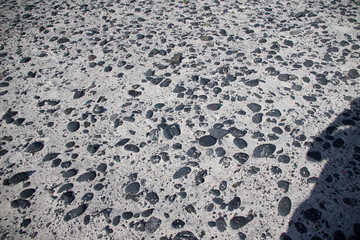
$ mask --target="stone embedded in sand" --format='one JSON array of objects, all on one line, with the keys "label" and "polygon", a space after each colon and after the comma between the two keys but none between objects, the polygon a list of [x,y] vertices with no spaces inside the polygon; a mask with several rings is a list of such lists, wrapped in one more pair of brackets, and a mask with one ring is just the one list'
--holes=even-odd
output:
[{"label": "stone embedded in sand", "polygon": [[65,178],[69,178],[75,176],[78,172],[78,170],[76,169],[71,169],[67,171],[62,174],[63,177]]},{"label": "stone embedded in sand", "polygon": [[66,222],[71,220],[79,216],[85,212],[88,206],[87,204],[83,204],[81,205],[76,208],[71,210],[67,213],[65,215],[63,219]]},{"label": "stone embedded in sand", "polygon": [[243,149],[247,147],[248,145],[246,141],[244,139],[240,138],[234,138],[233,142],[235,145],[236,146],[240,149]]},{"label": "stone embedded in sand", "polygon": [[94,171],[88,171],[88,172],[81,174],[76,180],[76,181],[81,182],[89,182],[95,179],[96,175],[96,172]]},{"label": "stone embedded in sand", "polygon": [[155,217],[151,217],[149,220],[149,221],[146,222],[145,227],[146,232],[151,233],[151,234],[155,233],[160,226],[162,222],[161,219]]},{"label": "stone embedded in sand", "polygon": [[210,129],[209,132],[211,136],[217,139],[219,139],[223,137],[229,133],[231,131],[223,129],[213,128],[214,129]]},{"label": "stone embedded in sand", "polygon": [[198,240],[198,239],[192,232],[188,231],[180,231],[182,232],[178,232],[173,239],[174,240]]},{"label": "stone embedded in sand", "polygon": [[207,109],[214,111],[216,111],[220,109],[221,105],[222,104],[215,103],[207,105]]},{"label": "stone embedded in sand", "polygon": [[29,174],[30,176],[31,172],[22,172],[18,173],[14,175],[10,178],[7,181],[5,179],[4,184],[5,182],[6,181],[6,185],[15,184],[17,184],[21,182],[25,181],[29,179]]},{"label": "stone embedded in sand", "polygon": [[283,189],[285,193],[288,191],[290,183],[289,182],[284,180],[279,180],[277,184],[279,188]]},{"label": "stone embedded in sand", "polygon": [[174,173],[173,177],[174,179],[178,179],[185,176],[191,172],[191,168],[189,167],[183,167],[181,168]]},{"label": "stone embedded in sand", "polygon": [[124,149],[128,151],[130,151],[136,153],[140,151],[139,147],[135,146],[137,145],[130,144],[128,144],[124,146]]},{"label": "stone embedded in sand", "polygon": [[257,113],[253,115],[252,120],[253,123],[258,124],[262,122],[263,114],[264,113]]},{"label": "stone embedded in sand", "polygon": [[283,197],[280,201],[278,205],[278,212],[281,216],[285,217],[286,216],[290,213],[291,209],[291,202],[290,198],[285,196],[286,197]]},{"label": "stone embedded in sand", "polygon": [[69,122],[67,126],[67,130],[70,132],[76,132],[80,127],[80,123],[77,121],[71,121],[73,122]]},{"label": "stone embedded in sand", "polygon": [[85,95],[85,91],[83,90],[76,90],[73,96],[73,99],[78,99],[84,96]]},{"label": "stone embedded in sand", "polygon": [[246,225],[249,221],[247,217],[240,216],[237,216],[233,217],[230,221],[230,225],[233,230],[236,230]]},{"label": "stone embedded in sand", "polygon": [[60,153],[48,153],[47,156],[46,154],[42,160],[44,162],[50,161],[56,158],[59,154]]},{"label": "stone embedded in sand", "polygon": [[32,188],[29,188],[24,190],[19,194],[20,198],[24,199],[27,198],[28,198],[32,196],[36,190]]},{"label": "stone embedded in sand", "polygon": [[238,161],[241,164],[245,164],[248,160],[250,156],[248,154],[240,152],[241,153],[236,153],[233,155],[234,159]]},{"label": "stone embedded in sand", "polygon": [[351,79],[355,79],[360,77],[360,76],[359,72],[355,69],[350,69],[352,70],[349,70],[348,74]]},{"label": "stone embedded in sand", "polygon": [[159,199],[158,195],[154,192],[151,192],[147,194],[145,198],[145,200],[151,204],[156,204],[159,200]]},{"label": "stone embedded in sand", "polygon": [[22,199],[16,199],[18,200],[13,200],[11,203],[11,207],[16,208],[22,208],[22,209],[30,207],[30,202],[28,200]]},{"label": "stone embedded in sand", "polygon": [[228,204],[228,211],[233,211],[237,209],[241,206],[241,199],[238,197],[234,197]]},{"label": "stone embedded in sand", "polygon": [[138,193],[140,188],[140,184],[138,182],[134,182],[126,186],[125,191],[125,192],[130,194],[134,194]]},{"label": "stone embedded in sand", "polygon": [[204,147],[209,147],[215,145],[217,141],[215,138],[209,135],[206,135],[202,137],[199,140],[199,144]]},{"label": "stone embedded in sand", "polygon": [[256,147],[253,152],[253,157],[258,158],[263,158],[267,157],[271,155],[275,152],[276,148],[276,146],[272,144],[263,144]]},{"label": "stone embedded in sand", "polygon": [[196,147],[191,147],[186,153],[187,156],[191,157],[196,159],[200,157],[201,153],[201,152],[198,151]]},{"label": "stone embedded in sand", "polygon": [[226,230],[227,226],[226,222],[224,218],[225,217],[219,217],[216,221],[215,223],[218,230],[218,231],[223,232]]},{"label": "stone embedded in sand", "polygon": [[177,229],[183,228],[185,226],[185,222],[180,219],[175,219],[171,224],[172,228]]},{"label": "stone embedded in sand", "polygon": [[255,113],[255,112],[259,112],[261,109],[261,105],[260,105],[256,103],[250,103],[248,104],[247,105],[247,106],[251,111]]},{"label": "stone embedded in sand", "polygon": [[40,151],[44,148],[44,143],[40,141],[36,141],[32,143],[26,148],[25,152],[34,153]]},{"label": "stone embedded in sand", "polygon": [[101,145],[95,144],[91,144],[87,146],[87,151],[92,154],[96,153],[98,150],[100,146]]},{"label": "stone embedded in sand", "polygon": [[310,176],[310,173],[307,167],[302,167],[300,170],[300,175],[305,178]]}]

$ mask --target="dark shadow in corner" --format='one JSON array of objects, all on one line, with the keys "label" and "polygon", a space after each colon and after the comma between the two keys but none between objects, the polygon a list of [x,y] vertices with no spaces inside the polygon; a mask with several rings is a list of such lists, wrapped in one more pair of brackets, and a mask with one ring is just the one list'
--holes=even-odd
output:
[{"label": "dark shadow in corner", "polygon": [[[353,240],[360,239],[360,97],[351,102],[351,109],[345,109],[319,136],[315,137],[307,154],[307,159],[313,162],[326,160],[327,164],[322,171],[310,196],[295,210],[288,227],[287,234],[283,233],[280,238],[282,240],[319,240],[323,239],[340,240]],[[314,177],[307,180],[313,181]]]}]

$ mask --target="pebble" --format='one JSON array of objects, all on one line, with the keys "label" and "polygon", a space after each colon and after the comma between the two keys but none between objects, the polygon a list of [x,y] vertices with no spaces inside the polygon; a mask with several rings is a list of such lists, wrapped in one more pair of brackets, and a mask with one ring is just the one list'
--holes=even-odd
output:
[{"label": "pebble", "polygon": [[128,144],[124,146],[124,149],[128,151],[135,152],[133,153],[138,153],[140,151],[139,147],[135,146],[137,145],[130,144]]},{"label": "pebble", "polygon": [[174,179],[178,179],[187,175],[191,172],[191,168],[189,167],[183,167],[181,168],[174,173],[173,178]]},{"label": "pebble", "polygon": [[215,145],[217,141],[216,138],[212,137],[214,136],[208,135],[206,135],[202,137],[199,140],[199,144],[204,147],[209,147]]},{"label": "pebble", "polygon": [[219,139],[227,135],[230,131],[229,130],[214,128],[209,130],[210,135],[216,139]]},{"label": "pebble", "polygon": [[26,148],[25,152],[32,153],[34,153],[40,151],[44,148],[44,143],[40,141],[36,141],[32,143]]},{"label": "pebble", "polygon": [[186,153],[186,155],[192,158],[195,158],[196,159],[200,157],[201,153],[201,152],[198,151],[196,147],[191,147]]},{"label": "pebble", "polygon": [[279,215],[283,216],[284,217],[288,215],[290,213],[291,209],[291,202],[290,198],[285,196],[286,197],[283,197],[280,201],[278,205],[278,211]]},{"label": "pebble", "polygon": [[240,138],[234,138],[233,142],[235,145],[236,146],[240,149],[243,149],[247,147],[248,145],[246,141],[244,139]]},{"label": "pebble", "polygon": [[175,219],[171,224],[172,228],[177,229],[183,228],[185,226],[185,222],[180,219]]},{"label": "pebble", "polygon": [[153,205],[157,203],[159,200],[159,199],[158,195],[154,192],[151,192],[147,194],[145,198],[145,200],[151,204],[153,204]]},{"label": "pebble", "polygon": [[80,123],[77,121],[71,121],[73,122],[69,122],[67,126],[68,131],[71,132],[76,132],[80,127]]},{"label": "pebble", "polygon": [[76,181],[81,182],[89,182],[95,179],[96,175],[96,172],[94,171],[88,171],[88,172],[81,174],[76,180]]},{"label": "pebble", "polygon": [[264,113],[257,113],[253,115],[252,120],[253,123],[258,124],[262,122],[263,114]]},{"label": "pebble", "polygon": [[238,229],[243,227],[244,226],[249,223],[249,221],[248,217],[238,216],[233,217],[230,221],[230,225],[233,230],[238,230]]},{"label": "pebble", "polygon": [[134,182],[126,186],[125,191],[125,192],[130,194],[134,194],[138,193],[140,188],[140,184],[138,182]]},{"label": "pebble", "polygon": [[250,156],[246,153],[240,152],[241,153],[236,153],[233,155],[234,159],[238,161],[241,164],[245,164],[248,160]]},{"label": "pebble", "polygon": [[253,157],[258,158],[265,158],[271,155],[275,152],[276,148],[276,146],[272,144],[263,144],[256,147],[253,152]]},{"label": "pebble", "polygon": [[29,198],[34,194],[36,190],[32,188],[28,188],[30,189],[26,189],[24,190],[19,194],[20,198],[25,199],[25,198]]},{"label": "pebble", "polygon": [[101,145],[95,144],[91,144],[87,146],[87,151],[91,154],[93,154],[97,152],[100,146]]},{"label": "pebble", "polygon": [[226,230],[227,226],[227,224],[224,218],[225,217],[219,217],[216,221],[215,223],[218,230],[218,231],[223,232]]},{"label": "pebble", "polygon": [[[21,182],[25,181],[29,179],[29,174],[30,176],[31,172],[20,172],[15,174],[10,178],[6,180],[5,179],[3,185],[8,185],[17,184]],[[7,184],[4,184],[5,183]]]},{"label": "pebble", "polygon": [[207,105],[207,109],[214,111],[216,111],[220,109],[221,108],[221,104],[214,103],[212,104]]},{"label": "pebble", "polygon": [[309,151],[307,154],[308,157],[313,160],[318,161],[322,160],[322,156],[320,152],[316,151]]},{"label": "pebble", "polygon": [[188,231],[180,231],[182,232],[178,232],[174,237],[173,240],[198,240],[198,239],[192,232]]},{"label": "pebble", "polygon": [[67,222],[73,219],[78,217],[83,214],[86,210],[88,206],[87,204],[83,204],[81,205],[76,208],[71,210],[65,214],[64,219],[63,217],[64,222]]}]

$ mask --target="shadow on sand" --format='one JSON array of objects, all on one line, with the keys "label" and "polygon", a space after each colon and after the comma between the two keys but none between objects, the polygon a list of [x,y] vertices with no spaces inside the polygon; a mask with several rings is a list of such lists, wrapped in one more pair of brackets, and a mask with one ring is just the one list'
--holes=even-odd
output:
[{"label": "shadow on sand", "polygon": [[281,235],[281,240],[319,240],[323,239],[340,240],[353,240],[360,239],[360,97],[352,101],[350,109],[345,109],[319,136],[315,137],[307,154],[308,161],[327,161],[326,165],[322,171],[309,198],[304,201],[295,211],[290,221],[287,233]]}]

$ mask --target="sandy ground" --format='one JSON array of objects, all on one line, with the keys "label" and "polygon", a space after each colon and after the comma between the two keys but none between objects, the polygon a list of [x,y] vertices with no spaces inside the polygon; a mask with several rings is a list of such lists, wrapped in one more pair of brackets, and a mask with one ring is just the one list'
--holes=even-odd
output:
[{"label": "sandy ground", "polygon": [[1,128],[0,155],[0,239],[301,239],[360,239],[360,90],[359,1],[196,1],[192,0],[176,1],[3,1],[0,6],[0,124]]}]

